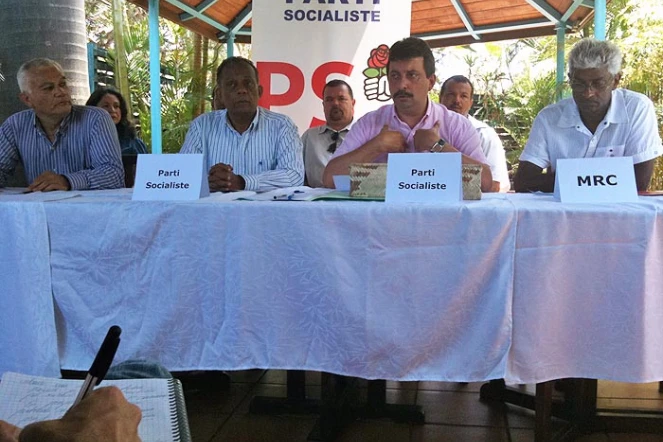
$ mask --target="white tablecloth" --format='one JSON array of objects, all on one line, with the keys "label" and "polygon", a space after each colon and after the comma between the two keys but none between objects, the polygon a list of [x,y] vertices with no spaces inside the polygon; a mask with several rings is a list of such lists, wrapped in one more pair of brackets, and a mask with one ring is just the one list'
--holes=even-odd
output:
[{"label": "white tablecloth", "polygon": [[548,196],[523,195],[512,199],[518,211],[513,310],[514,335],[509,367],[509,378],[514,382],[528,383],[567,377],[580,377],[632,382],[646,382],[663,380],[663,198],[641,197],[640,202],[631,204],[597,205],[560,204]]},{"label": "white tablecloth", "polygon": [[42,202],[24,203],[6,201],[0,204],[0,373],[7,371],[18,371],[35,375],[60,376],[54,312],[51,291],[51,282],[49,262],[49,248],[45,214]]},{"label": "white tablecloth", "polygon": [[206,202],[184,203],[136,202],[91,196],[46,205],[52,253],[51,260],[54,298],[61,315],[58,322],[62,367],[69,369],[87,369],[109,325],[118,323],[124,330],[117,360],[140,357],[157,359],[172,370],[270,368],[318,370],[363,377],[409,380],[478,380],[504,376],[510,340],[515,217],[511,202],[501,198],[444,206],[395,206],[373,202]]},{"label": "white tablecloth", "polygon": [[409,380],[476,380],[505,377],[512,382],[538,382],[561,377],[583,377],[639,382],[663,380],[663,198],[644,197],[634,204],[596,205],[562,205],[546,195],[490,195],[481,201],[447,206],[401,205],[361,202],[245,202],[143,203],[130,201],[128,192],[89,192],[82,197],[47,204],[0,202],[0,289],[2,304],[0,331],[0,372],[9,370],[52,375],[57,369],[56,338],[62,368],[86,370],[110,324],[120,324],[124,330],[117,360],[138,357],[156,358],[172,370],[270,368],[321,370],[364,377]]}]

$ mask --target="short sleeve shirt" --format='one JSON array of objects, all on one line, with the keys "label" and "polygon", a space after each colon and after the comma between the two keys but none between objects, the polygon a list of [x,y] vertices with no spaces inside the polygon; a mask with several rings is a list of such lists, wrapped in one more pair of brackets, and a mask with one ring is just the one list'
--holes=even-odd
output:
[{"label": "short sleeve shirt", "polygon": [[634,164],[646,162],[663,154],[654,107],[651,101],[643,94],[623,89],[617,89],[612,92],[611,104],[606,114],[593,135],[582,122],[577,106],[572,98],[564,99],[543,109],[536,117],[529,138],[519,160],[530,162],[542,168],[555,169],[557,159],[572,158],[615,157],[632,157]]}]

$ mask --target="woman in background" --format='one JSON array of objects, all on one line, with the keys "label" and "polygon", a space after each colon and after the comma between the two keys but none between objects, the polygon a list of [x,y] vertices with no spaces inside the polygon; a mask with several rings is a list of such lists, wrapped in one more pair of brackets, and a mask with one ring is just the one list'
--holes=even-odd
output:
[{"label": "woman in background", "polygon": [[128,110],[125,99],[117,90],[110,88],[96,88],[87,101],[85,105],[99,107],[105,109],[110,115],[116,127],[123,155],[130,154],[148,154],[146,145],[141,139],[136,137],[136,133],[133,124],[129,121],[127,116]]}]

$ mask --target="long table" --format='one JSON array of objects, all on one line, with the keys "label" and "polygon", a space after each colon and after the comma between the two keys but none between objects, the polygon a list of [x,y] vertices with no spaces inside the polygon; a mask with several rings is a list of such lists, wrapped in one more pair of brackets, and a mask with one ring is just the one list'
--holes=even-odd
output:
[{"label": "long table", "polygon": [[8,201],[6,197],[0,206],[0,373],[7,371],[31,372],[52,376],[59,376],[59,360],[57,350],[57,338],[53,300],[51,296],[51,278],[49,260],[49,245],[45,210],[42,203],[28,203]]},{"label": "long table", "polygon": [[[117,360],[139,357],[158,359],[172,370],[269,368],[315,370],[372,379],[470,381],[505,378],[509,381],[531,383],[568,376],[580,376],[636,382],[663,379],[660,318],[663,313],[661,275],[663,256],[663,200],[649,196],[632,205],[562,205],[546,195],[485,195],[483,200],[449,205],[392,205],[375,202],[219,202],[213,197],[192,203],[132,202],[127,192],[91,192],[77,198],[42,204],[49,241],[46,252],[50,266],[52,293],[41,290],[44,321],[54,321],[58,346],[48,353],[65,369],[86,370],[109,324],[119,324],[125,329]],[[39,373],[43,365],[26,354],[19,371]],[[22,353],[22,347],[0,335],[0,348]],[[26,302],[25,297],[2,295],[16,305]],[[0,372],[15,368],[0,361]],[[26,331],[23,340],[35,340]],[[0,196],[0,213],[6,211]]]},{"label": "long table", "polygon": [[649,382],[663,380],[663,197],[641,197],[639,203],[619,204],[570,205],[555,202],[551,196],[523,195],[511,199],[518,214],[516,243],[513,310],[513,339],[509,361],[508,376],[514,383],[530,383],[570,377],[600,379],[628,382]]}]

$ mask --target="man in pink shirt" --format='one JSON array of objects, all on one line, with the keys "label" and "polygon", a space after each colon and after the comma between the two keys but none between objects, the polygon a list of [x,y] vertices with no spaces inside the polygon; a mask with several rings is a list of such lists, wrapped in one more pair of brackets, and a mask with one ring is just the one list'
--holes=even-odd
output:
[{"label": "man in pink shirt", "polygon": [[483,164],[481,179],[482,191],[489,192],[492,188],[492,176],[481,147],[480,138],[468,120],[456,113],[448,110],[443,106],[429,100],[428,93],[435,85],[435,61],[432,52],[424,40],[410,37],[394,43],[391,48],[387,67],[389,87],[393,102],[365,115],[355,123],[342,144],[336,151],[324,171],[323,180],[325,187],[334,188],[333,175],[347,175],[349,165],[353,163],[367,163],[386,162],[388,153],[417,152],[461,152],[463,164]]}]

